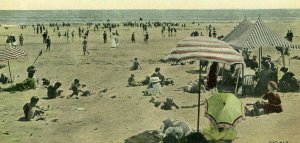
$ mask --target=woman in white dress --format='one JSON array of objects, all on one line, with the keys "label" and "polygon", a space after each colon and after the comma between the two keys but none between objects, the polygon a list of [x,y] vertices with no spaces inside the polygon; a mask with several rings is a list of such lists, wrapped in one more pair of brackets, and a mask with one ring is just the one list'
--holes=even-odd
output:
[{"label": "woman in white dress", "polygon": [[114,35],[116,34],[114,32],[111,38],[112,42],[112,48],[118,48],[119,46],[119,41],[118,36]]}]

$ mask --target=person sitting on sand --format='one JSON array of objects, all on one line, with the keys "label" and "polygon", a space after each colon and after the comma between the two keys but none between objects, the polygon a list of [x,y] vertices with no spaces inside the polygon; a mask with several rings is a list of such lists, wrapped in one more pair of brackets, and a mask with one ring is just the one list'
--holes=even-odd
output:
[{"label": "person sitting on sand", "polygon": [[248,116],[258,116],[264,114],[274,113],[278,113],[283,112],[283,110],[281,104],[281,100],[279,94],[275,91],[279,88],[277,88],[277,84],[273,81],[269,81],[268,84],[268,88],[269,92],[263,95],[261,99],[268,100],[268,102],[262,101],[260,100],[253,104],[253,109],[249,109],[249,108],[247,105],[245,108],[245,114]]},{"label": "person sitting on sand", "polygon": [[61,96],[61,92],[63,92],[63,90],[59,89],[61,85],[61,83],[60,82],[56,82],[54,86],[50,85],[49,87],[48,85],[47,91],[47,95],[49,99],[53,99],[59,96]]},{"label": "person sitting on sand", "polygon": [[45,88],[49,86],[50,84],[50,80],[46,79],[47,78],[42,78],[42,84]]},{"label": "person sitting on sand", "polygon": [[33,96],[30,101],[30,102],[25,104],[23,107],[23,109],[25,117],[26,120],[29,121],[34,118],[37,114],[42,113],[44,112],[40,110],[39,111],[39,107],[35,105],[38,103],[39,99],[37,96]]},{"label": "person sitting on sand", "polygon": [[186,142],[187,139],[186,138],[188,135],[192,133],[192,130],[186,122],[177,120],[165,119],[167,120],[164,120],[162,125],[161,126],[159,131],[159,135],[162,139],[162,143],[175,143]]},{"label": "person sitting on sand", "polygon": [[151,77],[150,79],[150,83],[148,87],[149,88],[144,91],[144,96],[155,96],[159,94],[161,94],[161,86],[159,82],[161,80],[157,77]]},{"label": "person sitting on sand", "polygon": [[2,84],[10,83],[11,82],[7,76],[6,76],[2,73],[1,72],[0,81]]},{"label": "person sitting on sand", "polygon": [[134,73],[133,75],[132,73],[128,80],[128,86],[133,86],[131,87],[138,86],[139,86],[139,83],[135,81],[134,77]]},{"label": "person sitting on sand", "polygon": [[160,68],[158,67],[155,68],[155,73],[152,74],[151,77],[158,77],[160,81],[161,86],[163,86],[165,83],[165,79],[164,74],[163,76],[160,72]]},{"label": "person sitting on sand", "polygon": [[141,68],[140,63],[139,63],[137,58],[135,58],[132,66],[130,69],[133,70],[138,70],[138,68]]},{"label": "person sitting on sand", "polygon": [[86,90],[81,89],[86,87],[86,85],[84,84],[81,85],[78,79],[74,79],[73,83],[71,85],[70,90],[72,90],[72,94],[67,97],[68,99],[72,97],[74,96],[72,95],[76,95],[77,97],[75,98],[78,98],[79,91],[80,92],[82,93],[81,96],[89,96],[91,94],[89,90],[86,89]]},{"label": "person sitting on sand", "polygon": [[151,77],[147,76],[146,75],[145,80],[141,81],[141,83],[144,87],[144,85],[149,85],[150,83],[150,78]]},{"label": "person sitting on sand", "polygon": [[295,92],[299,90],[299,86],[297,78],[296,78],[294,73],[288,70],[288,68],[284,67],[283,67],[279,70],[282,71],[284,74],[280,80],[279,79],[279,83],[278,85],[280,86],[278,86],[281,92]]},{"label": "person sitting on sand", "polygon": [[28,78],[33,78],[36,71],[35,67],[33,66],[29,66],[27,69],[28,74]]}]

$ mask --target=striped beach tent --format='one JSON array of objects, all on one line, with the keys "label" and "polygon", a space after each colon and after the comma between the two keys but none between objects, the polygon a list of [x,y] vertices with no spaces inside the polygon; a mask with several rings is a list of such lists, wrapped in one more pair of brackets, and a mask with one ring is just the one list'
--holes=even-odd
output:
[{"label": "striped beach tent", "polygon": [[[211,61],[232,64],[239,63],[244,64],[244,61],[243,56],[226,43],[217,39],[206,37],[189,37],[178,42],[176,47],[172,50],[170,55],[167,56],[167,59],[172,60],[182,61],[183,60],[197,60],[202,61],[200,60]],[[200,96],[201,92],[199,90],[198,95],[198,105],[197,126],[197,132],[199,132],[200,118]],[[201,70],[201,62],[199,62],[199,71],[202,71]],[[199,72],[199,82],[201,78],[201,73]]]},{"label": "striped beach tent", "polygon": [[231,64],[238,63],[244,63],[243,58],[243,56],[231,47],[231,46],[224,42],[214,38],[204,37],[189,37],[178,42],[176,47],[172,49],[171,54],[166,57],[168,58],[166,59],[179,61],[184,60],[195,60],[195,59],[199,60],[214,61],[218,62]]},{"label": "striped beach tent", "polygon": [[2,62],[7,61],[8,63],[9,71],[11,80],[12,82],[12,79],[10,67],[10,63],[9,61],[13,59],[15,59],[26,56],[27,54],[27,52],[21,49],[13,47],[6,47],[8,48],[4,48],[0,50],[0,62]]},{"label": "striped beach tent", "polygon": [[277,47],[275,46],[286,48],[300,48],[300,46],[292,43],[281,37],[280,37],[274,32],[262,21],[262,20],[260,16],[254,24],[250,22],[245,18],[236,28],[223,38],[223,40],[231,46],[236,49],[251,49],[263,47]]}]

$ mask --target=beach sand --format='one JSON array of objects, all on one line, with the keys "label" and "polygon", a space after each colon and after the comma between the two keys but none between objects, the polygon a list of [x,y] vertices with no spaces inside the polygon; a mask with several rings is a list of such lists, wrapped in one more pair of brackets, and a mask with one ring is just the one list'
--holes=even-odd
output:
[{"label": "beach sand", "polygon": [[[108,44],[104,44],[102,39],[103,29],[95,32],[91,27],[88,42],[89,55],[83,57],[82,44],[83,39],[78,37],[78,26],[64,27],[60,26],[61,35],[68,29],[76,31],[74,41],[70,35],[69,43],[64,36],[58,39],[57,32],[53,33],[53,28],[45,27],[49,30],[52,41],[51,52],[45,52],[46,45],[42,44],[42,35],[34,34],[31,25],[22,31],[19,27],[10,27],[6,31],[2,25],[0,31],[0,39],[2,47],[6,40],[6,35],[12,33],[18,38],[19,34],[23,33],[25,39],[23,49],[28,52],[28,56],[23,58],[10,61],[11,69],[15,82],[19,82],[26,78],[27,74],[26,70],[33,62],[40,50],[43,49],[43,54],[36,63],[36,78],[40,79],[44,77],[50,79],[52,84],[59,80],[64,90],[63,95],[67,96],[72,92],[68,89],[72,81],[76,78],[80,79],[80,82],[86,84],[93,94],[92,96],[75,99],[58,98],[53,100],[41,99],[46,96],[47,90],[40,85],[36,90],[12,93],[0,92],[0,143],[17,143],[21,142],[40,143],[123,143],[126,139],[145,131],[158,129],[164,119],[171,118],[183,120],[189,123],[192,128],[196,130],[197,108],[193,108],[165,111],[155,107],[149,102],[150,98],[142,96],[142,92],[147,87],[126,87],[128,77],[133,73],[139,82],[154,72],[155,67],[161,67],[161,72],[167,77],[173,78],[175,85],[163,87],[161,101],[168,97],[173,97],[175,102],[180,106],[184,106],[197,104],[197,95],[174,90],[187,84],[189,80],[194,80],[198,78],[198,74],[187,73],[199,68],[197,64],[173,66],[166,63],[160,63],[159,59],[167,55],[179,40],[189,36],[192,31],[200,31],[207,36],[205,26],[209,23],[202,23],[198,26],[188,23],[186,28],[178,27],[176,37],[163,37],[160,33],[161,28],[148,28],[150,39],[148,44],[143,43],[143,32],[141,28],[117,27],[120,37],[120,48],[110,48],[110,38]],[[284,113],[273,114],[256,117],[246,117],[246,120],[237,125],[238,137],[234,143],[268,143],[272,141],[287,141],[291,143],[299,142],[300,114],[298,113],[300,97],[298,93],[281,94]],[[45,121],[36,121],[26,122],[18,121],[23,115],[22,107],[34,95],[40,97],[39,105],[43,107],[49,107]],[[297,34],[300,33],[299,22],[284,22],[279,21],[266,23],[283,38],[288,30],[294,31],[294,42],[300,45],[300,39]],[[237,23],[220,22],[211,24],[216,28],[218,35],[227,35]],[[135,56],[139,59],[143,70],[131,71],[129,69]],[[201,107],[200,127],[205,128],[209,127],[209,121],[204,116],[204,106]],[[290,69],[299,76],[300,70],[300,61],[291,60]],[[280,56],[273,48],[265,48],[263,52],[271,55],[276,59]],[[240,98],[243,103],[252,103],[259,98]],[[136,43],[132,44],[130,40],[132,31],[136,34]],[[1,69],[1,73],[9,76],[8,67]],[[300,50],[292,50],[291,57],[300,54]],[[105,87],[109,90],[101,96],[98,92]],[[211,95],[204,93],[201,98],[203,100]],[[76,111],[78,107],[86,108],[86,111]],[[253,50],[254,54],[258,55],[258,50]],[[58,122],[51,122],[55,118]],[[9,85],[1,85],[2,88]],[[8,131],[9,135],[3,134]]]}]

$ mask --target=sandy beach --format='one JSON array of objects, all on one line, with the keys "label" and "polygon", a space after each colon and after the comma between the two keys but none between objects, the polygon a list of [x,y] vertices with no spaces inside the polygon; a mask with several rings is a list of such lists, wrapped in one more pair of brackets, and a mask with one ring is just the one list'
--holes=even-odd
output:
[{"label": "sandy beach", "polygon": [[[148,28],[150,40],[147,45],[143,41],[143,32],[141,28],[133,28],[120,26],[111,31],[117,30],[120,35],[120,48],[110,48],[112,39],[108,38],[108,43],[104,45],[102,36],[104,28],[94,32],[91,26],[88,40],[88,47],[89,55],[83,56],[82,45],[83,38],[78,37],[78,25],[69,27],[59,27],[62,34],[67,30],[76,32],[73,40],[71,35],[69,41],[63,36],[59,39],[53,27],[45,26],[49,31],[52,44],[50,52],[45,52],[46,45],[42,43],[42,35],[33,33],[32,25],[22,29],[17,26],[4,29],[3,24],[0,28],[0,46],[4,46],[8,34],[13,34],[17,37],[22,33],[24,37],[24,47],[17,46],[29,53],[26,57],[10,61],[11,69],[15,83],[20,82],[27,77],[26,68],[32,64],[41,49],[43,49],[43,53],[35,64],[37,71],[35,76],[40,80],[38,89],[14,93],[0,92],[0,143],[17,143],[21,142],[42,143],[122,143],[128,138],[148,130],[157,130],[165,119],[170,118],[184,120],[194,129],[196,129],[196,122],[197,108],[183,108],[166,111],[156,108],[149,101],[151,97],[142,96],[146,86],[132,87],[126,87],[128,78],[133,72],[137,81],[141,81],[154,72],[155,67],[160,67],[163,74],[168,78],[173,78],[175,85],[163,87],[162,93],[159,97],[162,101],[167,97],[172,97],[179,106],[185,106],[197,104],[197,95],[174,90],[185,85],[190,81],[198,78],[198,74],[188,73],[199,69],[198,64],[192,64],[173,66],[168,63],[162,63],[158,61],[170,53],[171,49],[175,47],[178,41],[189,36],[191,32],[196,31],[203,32],[204,36],[208,36],[205,26],[211,23],[216,29],[218,35],[227,35],[238,23],[227,22],[209,23],[201,22],[200,26],[188,22],[186,27],[177,27],[176,37],[162,37],[160,28]],[[300,97],[298,93],[280,93],[284,112],[277,114],[264,115],[257,117],[247,117],[244,121],[237,125],[238,137],[233,143],[266,143],[284,141],[291,143],[299,142],[300,113],[298,114]],[[23,122],[17,120],[24,116],[22,108],[34,95],[40,97],[39,105],[43,107],[49,107],[45,121],[37,121]],[[300,22],[294,21],[274,21],[265,23],[280,36],[284,37],[288,29],[294,33],[294,44],[300,44],[299,29]],[[52,84],[59,80],[62,84],[64,98],[58,98],[50,100],[42,98],[47,96],[47,89],[40,84],[43,77],[50,79]],[[67,95],[71,94],[70,85],[75,78],[80,78],[80,82],[86,84],[92,95],[88,97],[79,97],[79,99],[66,99]],[[290,69],[299,77],[300,69],[300,60],[290,60]],[[209,128],[209,120],[204,117],[204,106],[201,107],[200,127]],[[274,48],[264,48],[263,55],[269,54],[275,60],[280,56]],[[135,56],[139,59],[142,69],[135,71],[129,70]],[[251,103],[259,99],[253,97],[239,98],[244,103]],[[290,57],[300,55],[300,50],[293,49]],[[9,77],[9,69],[5,66],[0,71]],[[135,32],[136,43],[132,44],[130,40],[132,32]],[[201,99],[203,100],[211,96],[209,93],[203,93]],[[99,94],[100,90],[105,88],[109,90],[104,94]],[[78,107],[84,107],[86,111],[77,111]],[[258,50],[254,49],[252,53],[258,56]],[[6,85],[1,85],[1,89],[10,85]],[[79,25],[86,29],[87,25]],[[54,118],[58,121],[53,122]],[[0,64],[8,64],[4,62]]]}]

